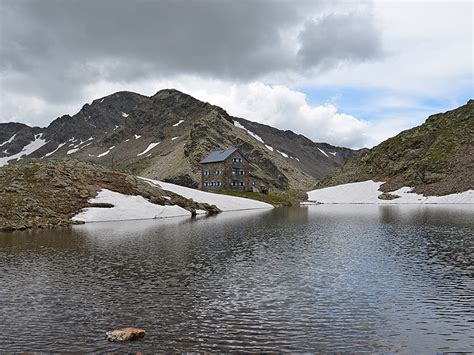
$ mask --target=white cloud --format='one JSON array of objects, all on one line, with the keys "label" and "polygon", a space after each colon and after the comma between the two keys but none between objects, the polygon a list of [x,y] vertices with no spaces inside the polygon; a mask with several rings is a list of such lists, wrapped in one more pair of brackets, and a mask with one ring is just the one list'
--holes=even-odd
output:
[{"label": "white cloud", "polygon": [[72,111],[75,110],[76,105],[71,105],[59,103],[52,103],[38,97],[14,92],[7,92],[4,90],[0,90],[0,123],[9,122],[21,122],[33,126],[43,126],[51,121],[55,118]]},{"label": "white cloud", "polygon": [[378,88],[397,91],[409,95],[434,98],[456,96],[460,90],[473,87],[473,79],[473,3],[469,1],[391,2],[374,2],[373,10],[377,25],[383,34],[384,51],[386,55],[375,60],[344,65],[300,79],[299,85],[328,85],[370,88]]}]

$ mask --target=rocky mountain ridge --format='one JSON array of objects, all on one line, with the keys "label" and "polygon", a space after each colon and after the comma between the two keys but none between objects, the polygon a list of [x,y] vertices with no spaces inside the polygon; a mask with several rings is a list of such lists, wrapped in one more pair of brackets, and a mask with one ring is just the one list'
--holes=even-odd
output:
[{"label": "rocky mountain ridge", "polygon": [[282,190],[292,188],[306,190],[314,186],[316,182],[344,163],[349,158],[362,152],[314,142],[303,136],[228,115],[222,108],[198,100],[174,89],[165,89],[149,97],[130,92],[120,92],[95,100],[90,104],[85,104],[78,113],[72,116],[66,115],[55,120],[46,128],[32,127],[16,123],[0,124],[0,166],[26,160],[70,157],[99,164],[126,172],[168,181],[192,187],[198,187],[200,179],[199,161],[212,150],[225,149],[234,146],[239,147],[251,163],[251,175],[274,188]]}]

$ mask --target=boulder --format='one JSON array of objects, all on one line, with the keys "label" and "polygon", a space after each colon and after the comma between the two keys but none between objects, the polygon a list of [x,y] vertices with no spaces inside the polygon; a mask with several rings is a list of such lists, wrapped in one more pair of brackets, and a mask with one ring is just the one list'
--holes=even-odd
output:
[{"label": "boulder", "polygon": [[113,342],[120,342],[136,340],[144,337],[145,336],[145,332],[143,329],[131,327],[127,327],[125,328],[118,329],[107,332],[106,331],[107,340]]}]

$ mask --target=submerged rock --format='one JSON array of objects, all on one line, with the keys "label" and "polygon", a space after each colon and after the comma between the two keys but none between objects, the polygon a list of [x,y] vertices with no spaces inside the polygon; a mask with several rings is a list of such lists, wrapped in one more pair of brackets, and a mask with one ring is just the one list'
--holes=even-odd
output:
[{"label": "submerged rock", "polygon": [[106,331],[107,340],[113,342],[120,342],[136,340],[144,337],[145,336],[145,332],[143,329],[131,327],[127,327],[125,328],[118,329],[107,332]]}]

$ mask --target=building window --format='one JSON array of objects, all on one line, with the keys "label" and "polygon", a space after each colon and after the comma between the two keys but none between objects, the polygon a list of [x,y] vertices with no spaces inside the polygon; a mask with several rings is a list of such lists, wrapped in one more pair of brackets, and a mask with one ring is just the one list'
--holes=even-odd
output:
[{"label": "building window", "polygon": [[232,175],[236,175],[236,171],[234,170],[232,170]]},{"label": "building window", "polygon": [[210,170],[205,170],[204,172],[204,176],[209,176],[210,174]]},{"label": "building window", "polygon": [[240,170],[239,173],[239,175],[242,175],[240,176],[244,175],[244,170]]},{"label": "building window", "polygon": [[204,182],[204,186],[207,187],[208,186],[208,182]]},{"label": "building window", "polygon": [[241,163],[242,161],[242,159],[240,158],[233,158],[233,162],[236,163]]},{"label": "building window", "polygon": [[221,187],[220,186],[222,185],[220,181],[218,183],[217,181],[217,186]]},{"label": "building window", "polygon": [[216,175],[219,176],[222,174],[222,171],[219,169],[216,170]]},{"label": "building window", "polygon": [[244,186],[244,181],[232,181],[232,186]]},{"label": "building window", "polygon": [[252,184],[252,186],[256,186],[256,181],[253,181]]}]

